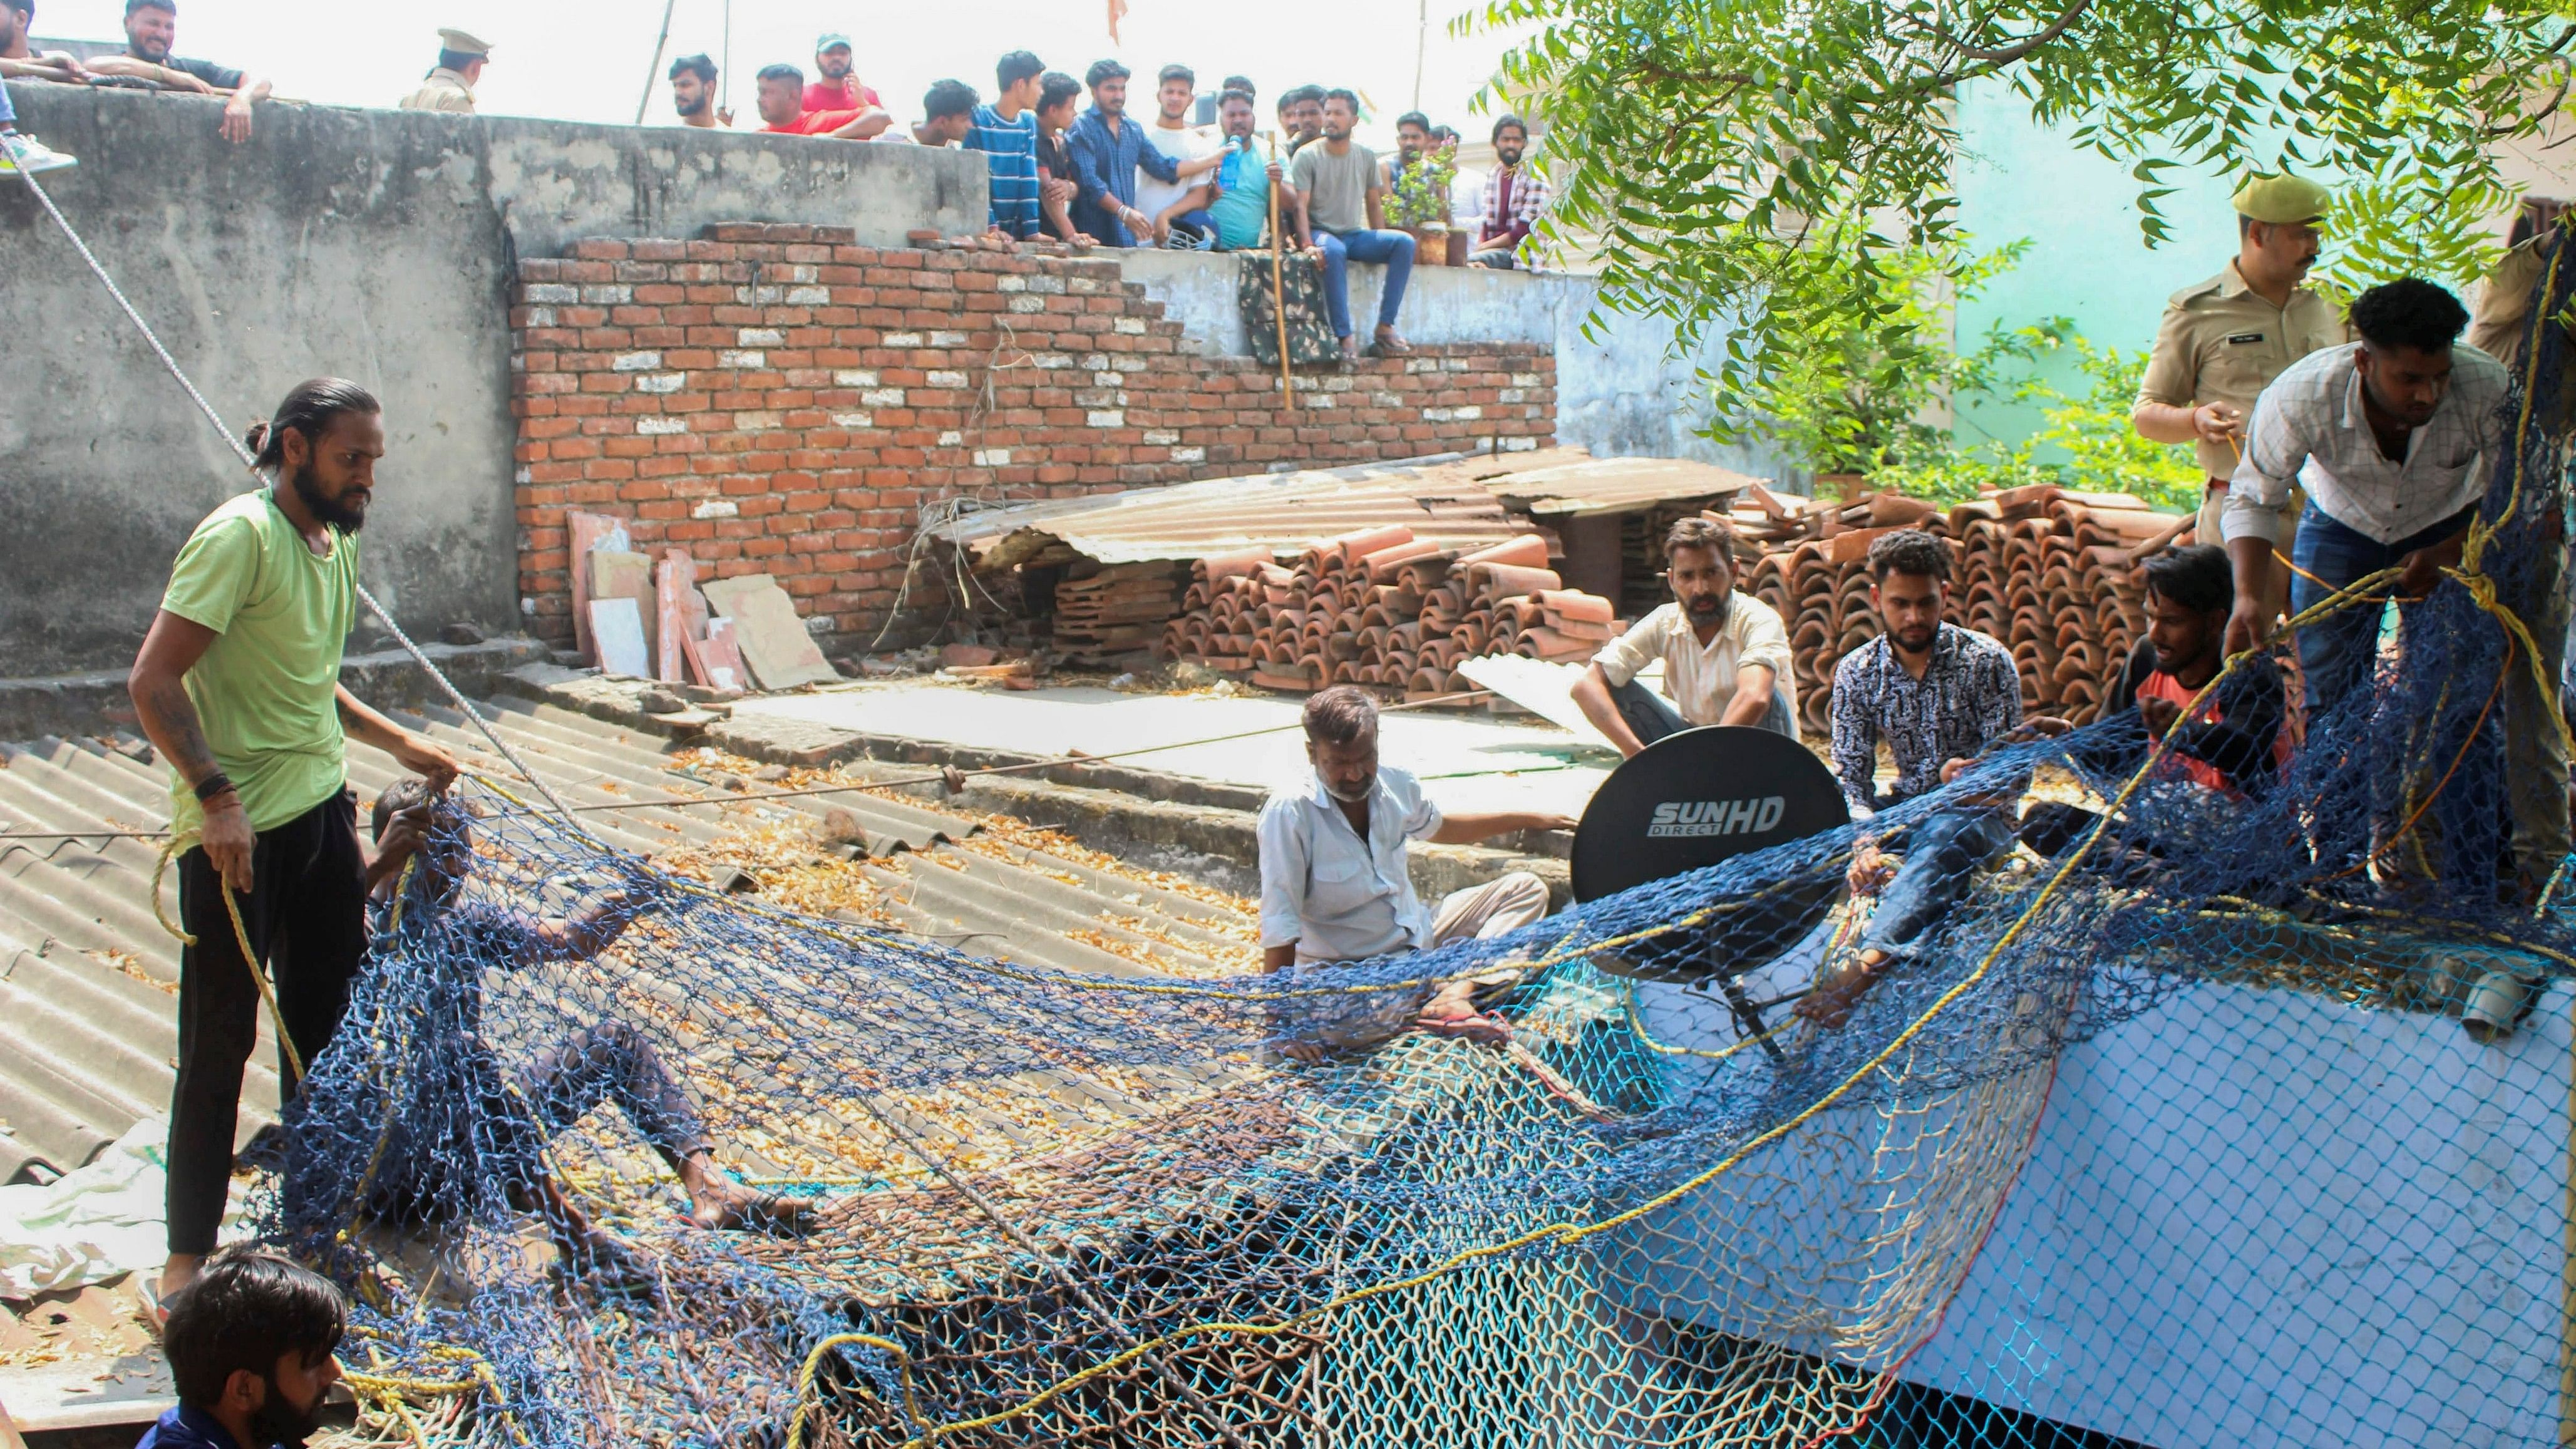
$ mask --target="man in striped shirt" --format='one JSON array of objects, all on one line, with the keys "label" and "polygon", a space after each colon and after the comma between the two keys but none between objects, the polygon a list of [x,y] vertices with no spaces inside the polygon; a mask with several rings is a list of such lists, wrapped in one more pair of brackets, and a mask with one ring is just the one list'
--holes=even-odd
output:
[{"label": "man in striped shirt", "polygon": [[1041,92],[1042,61],[1026,49],[1003,55],[997,65],[997,97],[992,103],[975,107],[964,148],[984,153],[988,160],[991,228],[1014,239],[1032,239],[1040,234],[1040,195],[1035,108]]}]

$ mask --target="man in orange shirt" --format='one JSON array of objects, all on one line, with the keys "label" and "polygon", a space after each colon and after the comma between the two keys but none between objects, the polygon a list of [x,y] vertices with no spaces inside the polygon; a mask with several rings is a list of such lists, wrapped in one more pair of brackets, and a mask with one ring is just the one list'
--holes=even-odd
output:
[{"label": "man in orange shirt", "polygon": [[757,104],[766,132],[865,140],[883,132],[890,123],[890,117],[880,108],[809,110],[802,105],[805,89],[802,72],[792,65],[774,64],[757,73]]}]

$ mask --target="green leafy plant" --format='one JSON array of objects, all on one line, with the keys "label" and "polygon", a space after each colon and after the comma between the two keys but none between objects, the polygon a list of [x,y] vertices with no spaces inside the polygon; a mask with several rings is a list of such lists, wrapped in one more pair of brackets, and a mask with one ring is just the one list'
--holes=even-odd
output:
[{"label": "green leafy plant", "polygon": [[[2532,137],[2565,98],[2575,29],[2554,0],[2428,0],[2399,8],[2348,0],[2213,0],[2189,7],[2135,0],[1492,0],[1473,23],[1536,32],[1506,55],[1490,96],[1538,112],[1548,126],[1541,164],[1558,191],[1541,236],[1597,234],[1603,308],[1670,319],[1685,350],[1721,336],[1724,351],[1710,378],[1724,429],[1819,392],[1820,334],[1872,341],[1846,372],[1923,366],[1909,351],[1921,289],[1897,283],[1906,275],[1963,279],[1979,262],[1956,230],[1957,92],[1968,84],[2001,85],[2081,147],[2130,166],[2147,239],[2169,235],[2160,205],[2177,170],[2232,176],[2256,169],[2360,179],[2338,211],[2336,283],[2348,287],[2407,269],[2462,281],[2484,262],[2480,223],[2508,193],[2493,156],[2500,143]],[[1849,435],[1800,420],[1828,456],[1857,456],[1903,430],[1872,404]]]}]

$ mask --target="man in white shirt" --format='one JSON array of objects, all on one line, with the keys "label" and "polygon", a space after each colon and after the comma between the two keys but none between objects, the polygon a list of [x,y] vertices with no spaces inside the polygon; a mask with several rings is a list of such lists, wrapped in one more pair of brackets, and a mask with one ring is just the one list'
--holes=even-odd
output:
[{"label": "man in white shirt", "polygon": [[[2363,292],[2350,310],[2359,345],[2314,352],[2281,373],[2256,401],[2243,458],[2231,481],[2222,522],[2234,568],[2236,599],[2225,637],[2229,654],[2260,644],[2269,630],[2263,600],[2293,479],[2307,490],[2294,551],[2291,606],[2294,616],[2375,573],[2400,570],[2393,585],[2296,630],[2311,741],[2332,730],[2369,745],[2369,807],[2318,807],[2320,857],[2402,871],[2418,853],[2396,839],[2431,820],[2413,843],[2444,847],[2440,875],[2466,901],[2492,899],[2499,825],[2495,731],[2486,717],[2408,720],[2397,730],[2350,718],[2342,707],[2369,694],[2385,597],[2422,601],[2443,583],[2440,569],[2456,564],[2503,441],[2500,409],[2511,380],[2502,363],[2455,340],[2470,319],[2457,299],[2435,283],[2404,278]],[[2426,810],[2400,810],[2399,784],[2428,769],[2443,781]],[[2406,649],[2416,604],[2401,605],[2399,647]]]},{"label": "man in white shirt", "polygon": [[[1365,692],[1338,685],[1310,697],[1303,714],[1311,772],[1297,786],[1273,792],[1259,816],[1260,924],[1265,972],[1300,965],[1347,962],[1505,934],[1540,919],[1547,910],[1547,886],[1535,876],[1521,871],[1446,896],[1435,914],[1416,895],[1405,860],[1408,841],[1464,844],[1525,830],[1572,829],[1573,819],[1553,812],[1446,813],[1426,799],[1412,773],[1378,764],[1378,707]],[[1508,1039],[1508,1025],[1482,1011],[1477,997],[1516,985],[1520,973],[1502,970],[1428,987],[1356,994],[1350,1001],[1298,1009],[1283,1050],[1306,1061],[1326,1051],[1372,1047],[1410,1027],[1494,1044]]]},{"label": "man in white shirt", "polygon": [[1135,206],[1153,221],[1151,234],[1137,237],[1137,245],[1203,249],[1213,247],[1217,228],[1207,209],[1213,198],[1210,175],[1222,161],[1222,143],[1188,122],[1187,113],[1195,97],[1195,75],[1186,65],[1165,65],[1158,74],[1157,111],[1152,123],[1141,130],[1146,143],[1179,164],[1178,180],[1168,183],[1156,179],[1140,165],[1135,173]]},{"label": "man in white shirt", "polygon": [[[2503,434],[2499,409],[2510,383],[2506,368],[2475,348],[2454,345],[2469,316],[2453,294],[2430,282],[2404,278],[2362,292],[2350,311],[2358,345],[2313,352],[2281,373],[2258,399],[2221,520],[2236,576],[2236,601],[2225,644],[2231,654],[2262,642],[2269,629],[2260,608],[2293,481],[2309,491],[2297,542],[2291,604],[2293,615],[2373,572],[2399,566],[2396,594],[2421,599],[2439,582],[2439,568],[2455,564]],[[2367,681],[2378,628],[2378,611],[2353,607],[2297,631],[2309,707],[2330,707]]]},{"label": "man in white shirt", "polygon": [[[1705,725],[1756,726],[1798,738],[1789,642],[1781,616],[1761,600],[1735,592],[1732,538],[1724,526],[1701,516],[1677,520],[1666,537],[1667,581],[1677,600],[1655,609],[1602,649],[1570,693],[1588,720],[1628,758],[1669,734]],[[1645,665],[1663,660],[1665,700],[1636,680]]]}]

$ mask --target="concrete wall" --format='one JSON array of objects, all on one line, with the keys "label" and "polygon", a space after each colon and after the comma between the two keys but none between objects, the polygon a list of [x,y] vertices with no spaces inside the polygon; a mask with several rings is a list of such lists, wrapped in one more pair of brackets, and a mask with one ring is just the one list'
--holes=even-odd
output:
[{"label": "concrete wall", "polygon": [[[506,627],[518,617],[508,307],[515,257],[556,255],[580,236],[689,236],[705,223],[769,219],[853,226],[861,238],[899,243],[911,229],[973,230],[984,214],[981,159],[915,148],[422,113],[263,105],[252,141],[236,148],[218,138],[214,100],[15,83],[9,89],[23,128],[82,161],[45,179],[48,190],[217,409],[237,428],[267,413],[292,383],[319,372],[354,376],[385,400],[389,448],[365,553],[367,579],[408,627],[429,630],[458,619]],[[20,183],[0,184],[0,235],[10,266],[0,300],[0,503],[19,524],[0,537],[0,675],[24,677],[115,667],[130,660],[177,547],[200,516],[248,480]]]},{"label": "concrete wall", "polygon": [[[1599,285],[1587,276],[1494,271],[1481,268],[1416,267],[1399,315],[1398,328],[1415,344],[1522,342],[1553,346],[1557,355],[1558,440],[1604,455],[1688,456],[1803,487],[1805,470],[1769,449],[1718,445],[1699,435],[1708,414],[1708,389],[1697,379],[1698,360],[1674,355],[1672,328],[1656,320],[1615,313],[1601,313],[1591,338],[1584,332],[1598,305]],[[1125,275],[1185,326],[1186,345],[1207,356],[1242,356],[1249,349],[1236,299],[1236,262],[1197,254],[1130,250],[1115,253]],[[1355,265],[1350,268],[1353,317],[1374,318],[1385,274],[1381,267]]]}]

